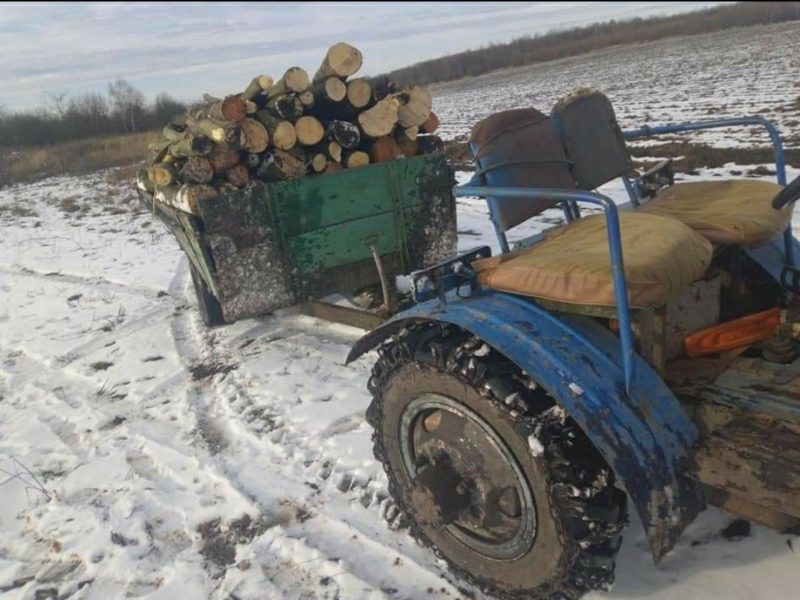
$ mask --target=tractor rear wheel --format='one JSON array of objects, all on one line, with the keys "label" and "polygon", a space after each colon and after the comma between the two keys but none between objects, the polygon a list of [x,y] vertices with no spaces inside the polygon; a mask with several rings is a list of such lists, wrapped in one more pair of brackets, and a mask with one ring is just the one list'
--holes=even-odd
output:
[{"label": "tractor rear wheel", "polygon": [[456,327],[437,324],[418,324],[406,329],[382,346],[368,386],[374,397],[366,415],[374,430],[374,452],[388,474],[390,494],[404,513],[412,535],[446,560],[454,572],[483,591],[501,598],[574,599],[591,589],[606,589],[613,581],[614,562],[626,517],[626,495],[614,486],[613,472],[583,433],[553,400],[515,365],[474,336]]}]

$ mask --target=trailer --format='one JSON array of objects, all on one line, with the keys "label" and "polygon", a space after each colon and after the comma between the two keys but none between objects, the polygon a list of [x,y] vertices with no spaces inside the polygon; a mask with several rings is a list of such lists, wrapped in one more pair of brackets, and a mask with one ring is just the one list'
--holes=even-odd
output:
[{"label": "trailer", "polygon": [[[457,241],[455,203],[452,191],[455,175],[440,152],[399,160],[394,160],[340,172],[272,183],[257,183],[239,192],[200,200],[194,215],[158,201],[158,195],[148,191],[142,174],[137,185],[140,201],[159,218],[174,236],[187,257],[203,321],[211,327],[293,306],[315,316],[371,329],[398,309],[402,302],[394,284],[396,276],[436,264],[455,254]],[[370,311],[347,303],[334,304],[321,300],[334,294],[350,299],[359,290],[374,288],[381,305]]]}]

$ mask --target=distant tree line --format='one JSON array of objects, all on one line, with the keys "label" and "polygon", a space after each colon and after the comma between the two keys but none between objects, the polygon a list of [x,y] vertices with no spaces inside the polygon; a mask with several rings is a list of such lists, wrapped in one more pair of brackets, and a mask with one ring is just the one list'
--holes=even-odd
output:
[{"label": "distant tree line", "polygon": [[668,17],[637,18],[621,21],[611,21],[533,36],[525,36],[504,44],[492,44],[488,46],[418,63],[386,74],[400,85],[415,83],[425,84],[479,75],[498,69],[520,66],[583,54],[615,45],[647,42],[674,36],[702,34],[737,27],[800,20],[800,2],[742,2]]},{"label": "distant tree line", "polygon": [[108,85],[107,93],[84,93],[71,96],[64,93],[47,93],[49,101],[47,107],[26,111],[16,111],[4,110],[0,105],[0,147],[16,147],[47,144],[102,135],[132,133],[160,128],[174,115],[184,111],[188,106],[165,93],[158,94],[152,103],[148,103],[143,93],[126,81],[120,79]]}]

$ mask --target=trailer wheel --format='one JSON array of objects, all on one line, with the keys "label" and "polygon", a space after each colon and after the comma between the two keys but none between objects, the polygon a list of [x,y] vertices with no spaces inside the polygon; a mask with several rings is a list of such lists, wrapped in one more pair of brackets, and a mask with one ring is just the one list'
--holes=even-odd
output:
[{"label": "trailer wheel", "polygon": [[190,262],[190,268],[191,276],[198,302],[199,309],[204,323],[209,327],[217,326],[225,324],[221,306],[217,299],[211,292],[194,266]]},{"label": "trailer wheel", "polygon": [[511,362],[471,334],[453,326],[426,323],[410,326],[381,347],[369,384],[373,399],[366,416],[373,428],[374,456],[383,463],[389,482],[389,491],[403,513],[412,535],[446,561],[454,572],[488,594],[503,598],[576,599],[591,589],[606,589],[613,581],[614,561],[627,518],[625,493],[614,487],[614,473],[581,430],[548,395]]}]

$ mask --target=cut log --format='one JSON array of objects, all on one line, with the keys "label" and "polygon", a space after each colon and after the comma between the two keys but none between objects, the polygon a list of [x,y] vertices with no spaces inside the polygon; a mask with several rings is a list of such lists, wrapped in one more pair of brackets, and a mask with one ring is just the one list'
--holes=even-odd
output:
[{"label": "cut log", "polygon": [[356,150],[345,154],[343,157],[343,163],[346,168],[355,168],[365,166],[370,163],[369,155],[365,152]]},{"label": "cut log", "polygon": [[246,101],[250,101],[267,89],[271,88],[274,84],[272,77],[265,75],[259,75],[253,79],[241,95],[242,99]]},{"label": "cut log", "polygon": [[216,143],[221,143],[231,145],[238,145],[240,140],[241,130],[239,126],[231,123],[222,123],[209,119],[199,119],[189,118],[187,121],[187,129],[196,135],[202,135],[207,137]]},{"label": "cut log", "polygon": [[242,145],[242,149],[252,153],[260,153],[266,150],[269,144],[269,134],[265,126],[260,122],[251,118],[247,118],[240,123],[245,139]]},{"label": "cut log", "polygon": [[405,128],[423,125],[431,113],[432,101],[430,93],[424,88],[420,86],[411,86],[404,89],[394,96],[399,100],[400,104],[398,111],[398,121],[401,126]]},{"label": "cut log", "polygon": [[322,81],[330,77],[335,77],[346,78],[358,71],[361,67],[363,59],[362,54],[359,50],[343,42],[334,45],[329,48],[323,61],[313,78],[314,83]]},{"label": "cut log", "polygon": [[276,148],[283,150],[287,150],[291,148],[296,144],[297,138],[295,127],[288,121],[276,117],[266,110],[263,110],[256,113],[256,117],[266,128],[269,134],[272,145]]},{"label": "cut log", "polygon": [[257,178],[267,181],[277,181],[302,178],[306,172],[306,168],[305,161],[298,158],[286,151],[278,149],[273,149],[267,153],[258,169],[257,174]]},{"label": "cut log", "polygon": [[269,99],[279,95],[289,94],[294,92],[298,93],[306,91],[309,87],[310,83],[308,75],[306,71],[299,67],[291,67],[285,73],[283,77],[279,80],[264,93]]},{"label": "cut log", "polygon": [[347,90],[346,95],[348,103],[356,109],[362,109],[369,105],[372,99],[372,89],[368,81],[363,78],[359,78],[351,80],[347,84]]},{"label": "cut log", "polygon": [[397,142],[392,136],[385,136],[375,139],[370,148],[369,154],[371,163],[378,163],[396,159],[404,156],[404,155]]},{"label": "cut log", "polygon": [[439,124],[439,120],[437,115],[433,112],[431,112],[426,120],[422,124],[420,127],[420,132],[431,134],[435,132],[438,128]]},{"label": "cut log", "polygon": [[185,131],[188,126],[188,122],[190,117],[186,114],[180,114],[175,116],[170,120],[169,125],[175,129],[181,131]]},{"label": "cut log", "polygon": [[417,139],[419,131],[419,127],[411,127],[403,129],[398,129],[396,136],[398,143],[402,143],[408,141],[413,141]]},{"label": "cut log", "polygon": [[149,166],[148,170],[148,177],[156,186],[161,187],[168,186],[177,181],[177,172],[173,165],[163,163],[160,163]]},{"label": "cut log", "polygon": [[337,142],[342,148],[349,149],[354,149],[360,144],[361,138],[358,126],[348,121],[335,120],[328,123],[327,136],[329,140]]},{"label": "cut log", "polygon": [[325,170],[326,175],[327,174],[333,173],[344,170],[341,164],[337,162],[329,162]]},{"label": "cut log", "polygon": [[303,115],[303,105],[300,99],[296,96],[292,94],[285,94],[270,98],[265,104],[265,108],[274,115],[286,120],[293,121]]},{"label": "cut log", "polygon": [[137,187],[141,188],[142,186],[148,193],[152,194],[155,193],[155,188],[147,173],[147,169],[142,168],[137,171]]},{"label": "cut log", "polygon": [[238,164],[227,170],[225,175],[229,182],[238,188],[245,187],[250,181],[250,175],[247,166],[242,164]]},{"label": "cut log", "polygon": [[164,140],[171,142],[175,142],[181,140],[185,135],[185,128],[179,129],[175,128],[170,122],[162,130],[162,136]]},{"label": "cut log", "polygon": [[409,158],[415,156],[419,153],[417,141],[405,138],[405,139],[398,140],[398,145],[404,157],[408,157]]},{"label": "cut log", "polygon": [[208,106],[205,112],[205,116],[213,120],[237,122],[240,121],[246,117],[246,107],[245,102],[239,95],[231,95]]},{"label": "cut log", "polygon": [[173,156],[173,155],[168,153],[166,154],[165,154],[160,162],[162,162],[166,164],[176,164],[181,158]]},{"label": "cut log", "polygon": [[298,142],[304,146],[311,146],[315,145],[321,141],[325,134],[325,130],[319,120],[314,117],[308,115],[299,118],[295,124],[295,128]]},{"label": "cut log", "polygon": [[312,153],[310,157],[309,165],[312,172],[317,173],[324,172],[328,164],[328,159],[326,155],[322,153]]},{"label": "cut log", "polygon": [[201,183],[199,184],[209,183],[213,178],[215,173],[212,163],[207,157],[195,156],[188,159],[180,171],[180,176],[182,181],[188,183]]},{"label": "cut log", "polygon": [[375,138],[390,134],[395,126],[398,122],[399,116],[398,110],[400,106],[399,100],[394,97],[388,97],[379,101],[371,108],[363,112],[358,115],[358,124],[363,134],[369,137]]},{"label": "cut log", "polygon": [[214,169],[215,173],[221,173],[231,168],[240,162],[240,155],[238,150],[229,146],[219,144],[214,146],[208,157]]},{"label": "cut log", "polygon": [[253,101],[249,100],[245,102],[246,110],[247,115],[252,115],[256,113],[259,109],[258,105]]},{"label": "cut log", "polygon": [[346,96],[348,91],[348,87],[342,80],[337,77],[329,77],[316,83],[311,87],[314,95],[319,101],[337,103],[342,101]]},{"label": "cut log", "polygon": [[323,154],[328,161],[341,162],[342,148],[338,142],[326,140],[309,149],[310,154]]},{"label": "cut log", "polygon": [[213,186],[206,184],[184,184],[180,186],[173,185],[158,189],[155,196],[156,200],[168,205],[179,210],[193,214],[198,214],[198,203],[200,200],[217,197],[219,193]]},{"label": "cut log", "polygon": [[443,153],[445,151],[445,147],[444,143],[440,137],[435,135],[419,135],[416,141],[419,154],[427,154],[439,152]]},{"label": "cut log", "polygon": [[308,111],[314,106],[315,102],[315,97],[313,92],[310,89],[298,94],[297,97],[300,101],[304,108],[304,111]]},{"label": "cut log", "polygon": [[253,169],[257,168],[261,161],[261,157],[259,154],[251,153],[247,153],[243,158],[242,162],[248,166],[249,168]]}]

